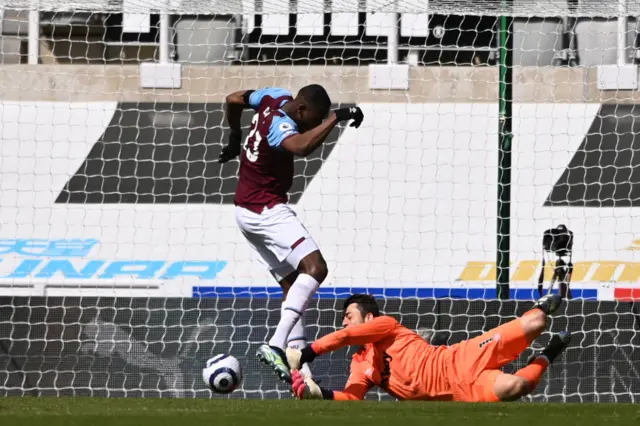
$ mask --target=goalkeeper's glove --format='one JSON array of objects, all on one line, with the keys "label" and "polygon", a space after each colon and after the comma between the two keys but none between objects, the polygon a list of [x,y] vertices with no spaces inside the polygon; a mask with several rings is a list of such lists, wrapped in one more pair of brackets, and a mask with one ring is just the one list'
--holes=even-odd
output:
[{"label": "goalkeeper's glove", "polygon": [[309,363],[313,361],[317,355],[313,350],[311,346],[309,345],[300,350],[292,348],[287,348],[285,352],[288,364],[291,370],[299,370],[304,363]]},{"label": "goalkeeper's glove", "polygon": [[291,374],[292,376],[292,393],[299,399],[330,399],[329,394],[333,392],[321,388],[313,379],[305,376],[297,370],[292,370]]},{"label": "goalkeeper's glove", "polygon": [[285,352],[286,354],[287,362],[291,370],[298,370],[302,367],[301,358],[302,355],[300,350],[291,348],[287,348]]},{"label": "goalkeeper's glove", "polygon": [[224,147],[219,155],[218,162],[222,164],[227,162],[233,159],[239,155],[241,150],[242,131],[239,129],[231,129],[228,145]]},{"label": "goalkeeper's glove", "polygon": [[345,108],[341,108],[333,111],[335,114],[338,121],[347,121],[353,118],[353,121],[350,126],[352,127],[359,128],[364,118],[362,111],[357,105],[353,107]]}]

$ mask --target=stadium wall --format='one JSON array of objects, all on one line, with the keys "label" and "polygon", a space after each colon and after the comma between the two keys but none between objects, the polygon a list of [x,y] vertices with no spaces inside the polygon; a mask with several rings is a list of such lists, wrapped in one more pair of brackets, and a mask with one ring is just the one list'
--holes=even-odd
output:
[{"label": "stadium wall", "polygon": [[[81,102],[100,101],[145,102],[223,102],[227,93],[252,87],[281,86],[294,90],[312,82],[323,84],[331,94],[333,102],[395,102],[399,103],[448,102],[496,102],[498,94],[498,75],[496,67],[411,67],[409,74],[409,91],[369,90],[368,68],[349,66],[210,66],[182,66],[182,88],[173,90],[140,88],[139,65],[112,66],[96,65],[21,65],[0,65],[0,74],[3,84],[0,88],[0,100]],[[518,102],[577,103],[634,103],[640,100],[640,91],[600,91],[597,87],[597,68],[514,67],[514,100]]]}]

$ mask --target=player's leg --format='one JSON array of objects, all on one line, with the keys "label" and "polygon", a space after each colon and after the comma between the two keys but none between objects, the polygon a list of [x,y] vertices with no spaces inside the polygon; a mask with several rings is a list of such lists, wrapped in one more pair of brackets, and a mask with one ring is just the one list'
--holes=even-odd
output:
[{"label": "player's leg", "polygon": [[454,387],[454,400],[464,402],[486,402],[513,401],[533,392],[547,368],[554,360],[568,345],[570,341],[569,333],[564,332],[553,336],[547,347],[541,353],[530,358],[528,365],[519,370],[514,374],[507,374],[497,369],[485,370],[481,371],[471,383],[457,383]]},{"label": "player's leg", "polygon": [[295,214],[288,206],[281,205],[274,207],[275,221],[264,230],[268,240],[268,247],[282,262],[291,266],[298,274],[287,294],[279,323],[273,335],[267,344],[260,346],[257,354],[260,359],[274,368],[279,377],[287,382],[291,380],[284,351],[287,346],[287,341],[295,326],[299,321],[306,309],[308,304],[327,275],[327,265],[316,244]]},{"label": "player's leg", "polygon": [[[327,272],[326,264],[315,243],[309,238],[300,247],[296,247],[286,259],[292,266],[297,264],[297,278],[291,286],[282,307],[280,320],[273,335],[267,344],[260,346],[257,355],[262,361],[272,366],[282,380],[290,382],[290,374],[288,368],[282,368],[282,364],[286,365],[286,358],[284,350],[287,346],[302,345],[306,346],[306,342],[296,336],[304,331],[304,321],[303,317],[309,302],[314,296],[322,281],[326,278]],[[304,373],[310,375],[311,371],[305,368]],[[295,259],[296,255],[302,259]]]},{"label": "player's leg", "polygon": [[493,329],[479,336],[452,346],[452,367],[449,374],[454,392],[454,398],[463,401],[472,401],[478,398],[486,398],[481,400],[489,400],[487,396],[493,394],[493,383],[496,379],[497,373],[490,373],[517,359],[544,330],[546,326],[546,317],[557,310],[561,302],[561,298],[557,295],[549,295],[542,298],[527,312],[521,317]]},{"label": "player's leg", "polygon": [[547,317],[558,309],[562,300],[560,296],[555,294],[545,296],[536,302],[532,308],[521,317],[499,326],[477,337],[461,343],[455,355],[457,365],[466,366],[464,370],[466,376],[472,381],[481,371],[498,369],[518,358],[545,329]]},{"label": "player's leg", "polygon": [[[297,278],[298,274],[296,270],[288,273],[283,272],[279,269],[270,271],[275,280],[276,280],[282,289],[283,293],[282,301],[285,301],[289,290]],[[284,278],[280,277],[284,276]]]},{"label": "player's leg", "polygon": [[508,374],[501,374],[497,376],[493,388],[494,392],[497,398],[501,401],[512,401],[520,398],[533,392],[550,364],[563,352],[570,342],[572,336],[567,332],[563,332],[558,334],[553,335],[548,345],[541,353],[530,358],[528,365],[522,368],[512,375]]},{"label": "player's leg", "polygon": [[[295,325],[306,309],[308,304],[315,294],[319,287],[326,277],[327,273],[327,266],[320,252],[316,247],[312,240],[307,240],[311,243],[304,248],[296,248],[286,260],[293,265],[297,265],[298,276],[289,290],[285,301],[281,319],[275,332],[269,342],[269,345],[284,349],[287,341]],[[301,253],[305,253],[304,257],[298,260],[292,260],[291,257],[296,255],[298,250]],[[314,250],[309,253],[306,253],[310,250]]]},{"label": "player's leg", "polygon": [[[280,286],[283,292],[281,307],[281,317],[286,314],[286,301],[289,291],[297,279],[299,274],[292,266],[285,262],[281,262],[276,267],[271,269],[270,273]],[[301,315],[297,322],[293,326],[286,342],[286,346],[291,348],[300,349],[304,348],[307,344],[305,334],[305,324],[304,315]],[[279,376],[285,380],[289,370],[286,365],[278,360],[276,352],[274,359],[274,351],[269,349],[263,345],[259,350],[258,355],[262,361],[272,365]],[[309,366],[305,364],[301,370],[307,377],[313,377]],[[263,253],[262,260],[273,258],[272,252]],[[272,363],[267,361],[273,357]],[[257,252],[265,251],[261,249]]]},{"label": "player's leg", "polygon": [[[280,260],[277,252],[273,249],[271,241],[270,230],[274,221],[269,212],[261,214],[250,211],[241,207],[236,207],[236,221],[241,232],[253,250],[257,253],[259,261],[268,269],[273,277],[279,284],[283,291],[283,301],[281,307],[281,315],[285,305],[285,301],[289,291],[294,282],[297,277],[297,273],[294,268]],[[258,354],[263,361],[268,361],[280,377],[285,377],[289,374],[289,370],[286,364],[278,354],[271,351],[261,352],[262,346],[260,346]]]},{"label": "player's leg", "polygon": [[[519,333],[517,327],[510,328],[514,331],[506,334],[504,344],[497,349],[504,351],[504,356],[497,356],[498,365],[491,368],[499,368],[508,363],[508,359],[514,360],[538,337],[543,333],[547,325],[547,317],[555,313],[562,303],[562,296],[555,294],[551,294],[541,298],[521,317],[515,321],[519,320],[521,328],[521,333]],[[524,334],[524,339],[520,338]]]},{"label": "player's leg", "polygon": [[[313,251],[299,262],[296,279],[290,287],[282,304],[280,320],[273,335],[267,344],[262,345],[258,348],[257,355],[260,360],[272,367],[281,380],[289,383],[291,379],[289,368],[286,361],[285,347],[301,349],[306,346],[304,315],[309,302],[326,276],[326,265],[318,250]],[[305,364],[301,370],[306,377],[313,377],[309,366]],[[318,263],[325,272],[318,273]]]},{"label": "player's leg", "polygon": [[[285,270],[281,269],[270,271],[283,290],[283,297],[281,307],[281,316],[286,306],[286,300],[289,290],[299,275],[297,271],[290,272],[290,266],[287,264]],[[299,319],[293,327],[287,340],[287,347],[300,350],[307,346],[307,342],[305,334],[305,322],[304,315],[301,315]],[[301,368],[302,373],[307,377],[313,377],[311,370],[307,362]],[[284,278],[280,278],[284,275],[286,275]]]}]

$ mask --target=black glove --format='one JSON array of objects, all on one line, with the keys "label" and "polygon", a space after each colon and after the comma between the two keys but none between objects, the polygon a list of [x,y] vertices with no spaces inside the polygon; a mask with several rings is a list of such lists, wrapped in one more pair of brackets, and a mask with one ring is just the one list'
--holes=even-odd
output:
[{"label": "black glove", "polygon": [[220,164],[225,163],[233,159],[239,155],[241,150],[242,131],[239,129],[232,129],[230,133],[229,139],[229,143],[222,150],[219,156],[218,161]]},{"label": "black glove", "polygon": [[359,128],[364,118],[362,111],[359,106],[347,108],[341,108],[334,111],[336,115],[338,121],[346,121],[352,119],[354,119],[350,126],[352,127]]},{"label": "black glove", "polygon": [[300,359],[299,361],[300,365],[307,363],[313,362],[317,355],[310,345],[309,345],[300,350]]}]

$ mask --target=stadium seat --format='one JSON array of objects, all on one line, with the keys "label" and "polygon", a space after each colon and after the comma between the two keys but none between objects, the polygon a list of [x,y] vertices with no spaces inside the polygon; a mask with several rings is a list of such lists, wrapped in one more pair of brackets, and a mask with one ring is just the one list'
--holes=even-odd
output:
[{"label": "stadium seat", "polygon": [[176,34],[175,41],[178,62],[194,64],[208,64],[219,63],[232,56],[235,27],[235,21],[228,19],[217,19],[209,14],[205,16],[179,16],[174,25]]},{"label": "stadium seat", "polygon": [[265,35],[288,35],[290,30],[289,25],[289,14],[275,13],[269,13],[270,10],[277,10],[281,0],[263,0],[262,6],[265,13],[262,18],[262,30]]},{"label": "stadium seat", "polygon": [[562,20],[558,18],[528,18],[524,19],[516,19],[514,23],[513,60],[514,64],[518,66],[549,66],[553,65],[554,55],[563,49],[563,34],[564,30]]},{"label": "stadium seat", "polygon": [[[617,62],[617,19],[582,18],[578,20],[575,30],[577,37],[577,44],[579,59],[580,66],[594,66],[612,64]],[[627,61],[629,61],[634,50],[634,46],[636,35],[636,18],[629,18],[627,24],[627,35],[626,39],[627,45]]]},{"label": "stadium seat", "polygon": [[0,23],[0,64],[17,64],[23,62],[23,47],[22,45],[27,36],[28,30],[28,12],[6,9],[0,9],[1,18]]}]

